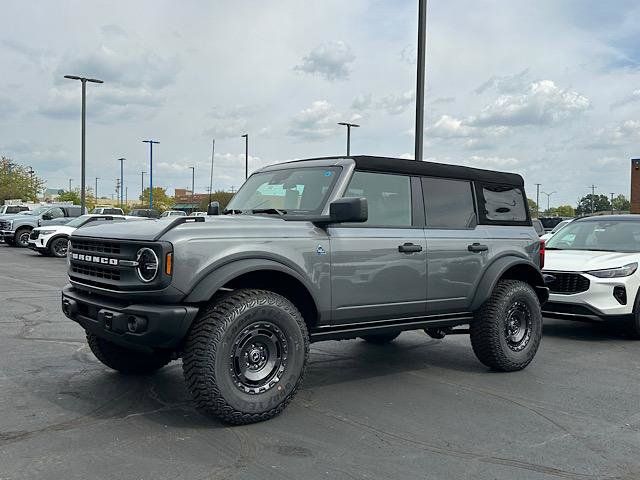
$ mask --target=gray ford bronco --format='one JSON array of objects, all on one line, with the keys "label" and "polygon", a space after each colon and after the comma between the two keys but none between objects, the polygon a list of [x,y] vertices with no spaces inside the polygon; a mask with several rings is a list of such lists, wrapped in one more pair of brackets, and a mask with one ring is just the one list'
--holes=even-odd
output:
[{"label": "gray ford bronco", "polygon": [[294,161],[270,166],[253,173],[220,216],[176,218],[88,227],[74,231],[69,240],[69,283],[62,292],[62,311],[86,330],[89,347],[102,363],[125,374],[149,374],[181,356],[185,382],[198,407],[234,425],[269,419],[283,410],[300,387],[306,369],[310,342],[358,337],[377,346],[394,340],[404,330],[423,329],[435,339],[456,333],[469,333],[474,353],[483,364],[497,371],[524,369],[535,356],[541,337],[541,306],[549,296],[539,269],[545,254],[532,224],[520,175],[425,162],[376,157],[358,156]]}]

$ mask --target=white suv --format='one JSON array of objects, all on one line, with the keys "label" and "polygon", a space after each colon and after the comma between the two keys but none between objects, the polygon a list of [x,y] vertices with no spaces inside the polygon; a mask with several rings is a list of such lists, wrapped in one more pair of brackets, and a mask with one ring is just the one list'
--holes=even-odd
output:
[{"label": "white suv", "polygon": [[546,284],[550,291],[549,301],[542,307],[545,315],[552,318],[606,320],[626,322],[635,337],[640,339],[640,298],[638,294],[640,286],[640,215],[590,216],[574,220],[547,240],[545,265],[543,272]]}]

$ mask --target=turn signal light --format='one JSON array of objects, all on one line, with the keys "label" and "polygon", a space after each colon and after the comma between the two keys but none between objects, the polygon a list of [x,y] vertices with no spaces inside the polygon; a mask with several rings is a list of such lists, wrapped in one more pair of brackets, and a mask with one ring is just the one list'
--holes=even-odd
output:
[{"label": "turn signal light", "polygon": [[542,270],[544,268],[545,262],[545,242],[544,240],[540,240],[539,253],[539,268]]},{"label": "turn signal light", "polygon": [[172,275],[172,270],[173,264],[172,259],[173,261],[173,256],[172,252],[170,252],[166,254],[165,263],[165,274],[168,275]]}]

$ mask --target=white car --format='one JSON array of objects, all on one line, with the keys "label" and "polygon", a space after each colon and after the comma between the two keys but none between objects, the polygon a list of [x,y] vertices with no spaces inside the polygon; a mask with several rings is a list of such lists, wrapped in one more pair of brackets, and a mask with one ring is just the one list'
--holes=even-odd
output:
[{"label": "white car", "polygon": [[167,210],[160,215],[160,218],[172,217],[179,216],[187,216],[186,212],[177,210]]},{"label": "white car", "polygon": [[63,225],[51,225],[34,228],[31,232],[28,243],[29,248],[46,256],[65,257],[67,254],[67,245],[70,234],[78,228],[89,224],[92,225],[109,222],[121,222],[135,220],[147,220],[143,217],[130,217],[119,215],[86,214],[78,217]]},{"label": "white car", "polygon": [[207,212],[201,211],[194,211],[189,214],[189,216],[194,217],[203,217],[207,216]]},{"label": "white car", "polygon": [[550,238],[546,244],[543,276],[550,291],[549,301],[542,308],[546,317],[569,319],[605,320],[625,322],[634,337],[640,339],[640,269],[640,215],[616,215],[587,217],[574,220]]},{"label": "white car", "polygon": [[575,219],[566,219],[557,224],[551,231],[540,236],[541,240],[548,241],[552,236],[563,228],[574,220]]}]

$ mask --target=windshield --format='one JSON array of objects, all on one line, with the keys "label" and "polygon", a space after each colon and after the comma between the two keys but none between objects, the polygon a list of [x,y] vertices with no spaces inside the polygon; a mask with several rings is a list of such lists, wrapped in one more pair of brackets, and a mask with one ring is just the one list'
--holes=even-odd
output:
[{"label": "windshield", "polygon": [[555,233],[557,232],[569,223],[570,223],[570,220],[564,220],[554,227],[551,231],[551,233]]},{"label": "windshield", "polygon": [[21,212],[20,215],[35,215],[37,216],[45,212],[51,208],[52,207],[46,206],[42,206],[34,209],[35,210]]},{"label": "windshield", "polygon": [[226,208],[225,212],[255,213],[254,211],[265,211],[272,210],[276,213],[320,213],[329,194],[340,172],[340,167],[306,167],[302,168],[291,168],[259,173],[252,175],[236,194]]},{"label": "windshield", "polygon": [[82,215],[72,220],[66,224],[66,226],[75,227],[80,227],[92,218],[94,218],[90,215]]},{"label": "windshield", "polygon": [[546,244],[547,249],[607,251],[616,252],[640,252],[640,221],[628,221],[608,220],[596,221],[591,220],[571,222],[554,235]]}]

